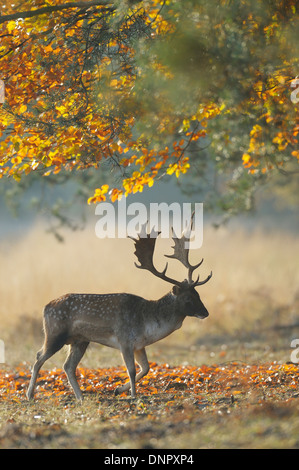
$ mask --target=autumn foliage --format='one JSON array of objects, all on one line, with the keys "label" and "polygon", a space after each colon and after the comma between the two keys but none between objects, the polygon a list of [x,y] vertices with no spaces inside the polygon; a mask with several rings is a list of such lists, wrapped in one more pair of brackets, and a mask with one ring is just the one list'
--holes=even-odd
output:
[{"label": "autumn foliage", "polygon": [[[298,392],[299,369],[297,364],[279,364],[275,362],[254,365],[232,362],[224,364],[209,366],[183,366],[173,367],[166,364],[159,365],[155,363],[150,364],[150,371],[146,378],[137,385],[137,393],[139,397],[146,395],[158,395],[160,398],[168,394],[171,399],[175,399],[175,394],[183,393],[191,396],[199,401],[204,400],[209,396],[212,401],[223,399],[233,402],[240,398],[245,398],[250,394],[268,399],[282,393],[285,400]],[[78,382],[86,394],[98,394],[113,397],[115,388],[127,381],[127,373],[125,367],[117,367],[106,369],[91,369],[79,367],[77,371]],[[21,366],[11,371],[0,370],[0,400],[11,401],[21,402],[26,399],[25,393],[30,379],[30,371]],[[62,369],[55,369],[50,371],[42,370],[37,382],[36,393],[36,399],[74,396],[72,392]],[[127,397],[124,392],[120,397]],[[169,402],[170,407],[172,403],[176,402]]]},{"label": "autumn foliage", "polygon": [[276,168],[286,170],[290,164],[292,169],[299,158],[298,147],[299,118],[298,103],[291,100],[292,84],[298,73],[298,57],[295,40],[299,27],[297,0],[266,2],[262,1],[180,2],[173,0],[147,0],[139,2],[75,1],[66,3],[62,0],[27,0],[20,2],[2,2],[0,9],[0,78],[5,83],[5,101],[0,107],[0,178],[9,177],[19,180],[33,171],[46,177],[63,171],[78,171],[90,168],[98,169],[107,161],[121,173],[120,185],[101,184],[89,198],[89,202],[104,201],[108,195],[113,202],[123,196],[153,185],[156,179],[165,174],[179,176],[192,168],[192,155],[198,155],[208,140],[214,160],[220,169],[236,161],[255,176]]}]

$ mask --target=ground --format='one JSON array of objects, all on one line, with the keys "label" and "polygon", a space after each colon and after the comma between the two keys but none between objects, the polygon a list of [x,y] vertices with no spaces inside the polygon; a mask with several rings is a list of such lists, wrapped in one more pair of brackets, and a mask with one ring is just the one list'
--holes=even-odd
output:
[{"label": "ground", "polygon": [[219,365],[201,366],[172,366],[164,364],[151,363],[150,372],[137,388],[137,398],[133,399],[123,394],[119,397],[114,397],[114,390],[126,377],[125,367],[94,369],[78,368],[78,377],[81,387],[85,390],[83,403],[78,403],[70,389],[62,369],[42,370],[38,381],[36,399],[31,402],[26,402],[25,393],[31,373],[24,365],[11,370],[0,370],[1,419],[0,448],[61,448],[150,449],[247,448],[299,448],[299,368],[297,364],[286,364],[268,363],[249,365],[242,362],[227,362]]}]

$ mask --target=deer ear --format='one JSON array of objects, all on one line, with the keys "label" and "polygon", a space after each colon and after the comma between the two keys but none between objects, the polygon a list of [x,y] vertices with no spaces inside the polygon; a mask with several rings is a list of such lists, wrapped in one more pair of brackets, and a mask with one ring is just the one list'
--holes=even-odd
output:
[{"label": "deer ear", "polygon": [[173,286],[172,291],[173,294],[177,296],[180,292],[180,288],[177,286]]}]

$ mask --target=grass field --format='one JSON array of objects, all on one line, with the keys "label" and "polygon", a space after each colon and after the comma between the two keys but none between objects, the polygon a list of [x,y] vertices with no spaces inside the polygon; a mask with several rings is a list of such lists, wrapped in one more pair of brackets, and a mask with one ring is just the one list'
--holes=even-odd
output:
[{"label": "grass field", "polygon": [[[294,235],[282,232],[268,233],[253,231],[206,228],[203,247],[191,256],[195,259],[205,258],[201,271],[203,277],[213,270],[213,279],[198,291],[211,316],[203,321],[187,318],[182,328],[166,339],[149,347],[148,354],[152,367],[148,381],[138,386],[138,399],[113,397],[114,382],[125,376],[120,355],[117,351],[97,345],[90,345],[80,365],[80,371],[88,371],[93,380],[83,405],[75,402],[61,370],[66,351],[62,350],[44,365],[43,379],[52,383],[45,394],[38,392],[36,401],[28,404],[23,393],[28,383],[29,369],[42,342],[42,308],[47,302],[67,292],[97,293],[128,292],[154,299],[169,291],[169,286],[145,271],[138,271],[134,265],[133,244],[131,240],[98,240],[91,226],[84,231],[66,234],[65,244],[59,244],[39,226],[20,238],[0,243],[0,338],[5,342],[5,364],[0,364],[1,387],[0,392],[0,447],[67,448],[186,448],[247,447],[252,448],[299,447],[299,398],[297,365],[287,366],[292,354],[291,341],[299,337],[299,273],[298,266],[299,240]],[[163,253],[170,253],[171,241],[160,240],[157,250],[156,263],[159,268],[164,268]],[[184,270],[174,260],[169,267],[169,274],[183,280]],[[191,382],[188,375],[192,368],[192,374],[202,373],[202,380]],[[50,378],[52,373],[60,384],[59,394]],[[82,379],[83,390],[89,384]],[[176,384],[171,386],[171,373]]]}]

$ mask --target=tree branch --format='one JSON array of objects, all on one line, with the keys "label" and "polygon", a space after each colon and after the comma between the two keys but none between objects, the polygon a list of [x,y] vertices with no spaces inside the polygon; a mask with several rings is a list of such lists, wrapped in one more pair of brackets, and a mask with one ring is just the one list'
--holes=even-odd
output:
[{"label": "tree branch", "polygon": [[[0,24],[5,22],[22,18],[23,19],[29,18],[40,15],[53,12],[71,8],[81,8],[86,9],[92,6],[102,6],[112,5],[111,1],[107,0],[95,0],[91,1],[86,1],[70,2],[60,5],[52,5],[33,10],[26,11],[22,12],[18,12],[6,15],[0,16]],[[109,8],[115,10],[112,6]]]}]

